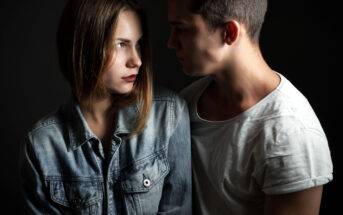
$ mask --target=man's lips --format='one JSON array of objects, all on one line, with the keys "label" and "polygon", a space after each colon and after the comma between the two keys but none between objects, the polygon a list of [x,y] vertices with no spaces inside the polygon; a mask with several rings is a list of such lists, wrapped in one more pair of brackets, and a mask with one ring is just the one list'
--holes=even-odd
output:
[{"label": "man's lips", "polygon": [[135,74],[128,76],[122,78],[124,81],[129,82],[135,82],[137,75]]},{"label": "man's lips", "polygon": [[182,57],[177,57],[179,62],[181,63],[185,61],[184,60]]}]

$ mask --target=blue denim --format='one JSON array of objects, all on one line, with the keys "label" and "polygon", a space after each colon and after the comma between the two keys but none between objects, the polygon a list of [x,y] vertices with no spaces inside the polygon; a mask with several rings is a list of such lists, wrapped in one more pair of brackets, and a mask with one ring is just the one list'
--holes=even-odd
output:
[{"label": "blue denim", "polygon": [[128,135],[133,128],[133,122],[138,110],[137,104],[118,110],[116,129],[112,137],[112,144],[109,155],[105,157],[101,142],[90,130],[81,112],[78,104],[72,99],[62,106],[59,110],[36,123],[26,136],[21,147],[20,160],[20,169],[22,189],[28,212],[32,214],[126,214],[178,214],[192,214],[191,179],[190,132],[188,111],[186,103],[174,93],[166,90],[160,90],[155,93],[152,106],[147,125],[142,133],[129,138]]}]

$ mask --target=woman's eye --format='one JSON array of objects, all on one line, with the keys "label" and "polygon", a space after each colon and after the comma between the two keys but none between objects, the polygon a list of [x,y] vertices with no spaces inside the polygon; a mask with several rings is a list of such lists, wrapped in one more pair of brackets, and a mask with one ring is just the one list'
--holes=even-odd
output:
[{"label": "woman's eye", "polygon": [[118,48],[122,48],[126,46],[127,45],[123,42],[120,42],[116,44],[117,49]]}]

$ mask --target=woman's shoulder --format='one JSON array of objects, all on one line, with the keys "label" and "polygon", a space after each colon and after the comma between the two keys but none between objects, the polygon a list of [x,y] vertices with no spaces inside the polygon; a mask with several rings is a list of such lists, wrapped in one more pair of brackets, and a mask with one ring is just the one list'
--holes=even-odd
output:
[{"label": "woman's shoulder", "polygon": [[150,127],[161,128],[166,128],[169,132],[174,131],[177,126],[180,122],[188,121],[188,109],[186,101],[176,93],[176,92],[161,86],[154,86],[154,93],[153,102],[150,111],[150,115],[148,123]]},{"label": "woman's shoulder", "polygon": [[[181,119],[185,119],[186,121],[188,114],[188,107],[186,101],[175,92],[164,87],[158,86],[154,88],[154,95],[153,102],[151,110],[152,115],[161,116],[168,114],[174,123],[178,123]],[[160,114],[155,114],[158,113]]]},{"label": "woman's shoulder", "polygon": [[46,115],[33,124],[26,132],[21,141],[27,147],[31,147],[38,151],[41,150],[46,149],[51,147],[55,141],[51,141],[58,139],[63,139],[63,127],[65,122],[62,118],[59,110],[50,113]]},{"label": "woman's shoulder", "polygon": [[63,123],[63,120],[59,109],[49,113],[42,117],[38,120],[30,127],[29,132],[33,132],[39,130],[59,124]]},{"label": "woman's shoulder", "polygon": [[[64,104],[57,109],[41,118],[37,121],[27,130],[26,135],[26,136],[34,139],[39,142],[44,142],[48,139],[50,138],[54,139],[63,136],[63,133],[70,120],[66,111],[64,107]],[[38,140],[42,140],[43,141],[38,141]]]},{"label": "woman's shoulder", "polygon": [[155,86],[154,88],[153,99],[153,103],[160,102],[169,102],[174,104],[176,104],[174,103],[183,105],[185,102],[183,98],[178,95],[175,91],[169,89],[162,86]]}]

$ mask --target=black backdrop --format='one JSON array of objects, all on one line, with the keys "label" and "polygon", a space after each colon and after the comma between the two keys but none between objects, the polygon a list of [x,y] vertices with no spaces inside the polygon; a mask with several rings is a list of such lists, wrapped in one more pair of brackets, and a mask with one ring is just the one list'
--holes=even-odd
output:
[{"label": "black backdrop", "polygon": [[[58,19],[66,0],[53,1],[35,0],[2,1],[0,8],[0,62],[1,136],[0,164],[2,205],[1,210],[8,211],[12,214],[23,214],[18,181],[18,157],[19,141],[29,127],[42,116],[52,111],[69,96],[69,88],[59,72],[56,55],[55,40],[55,35]],[[273,69],[285,75],[309,100],[317,114],[328,137],[334,165],[334,180],[325,186],[322,204],[321,214],[332,214],[328,212],[340,209],[336,200],[341,198],[342,185],[338,182],[342,179],[339,139],[341,127],[340,100],[342,98],[338,76],[341,71],[338,66],[339,62],[338,47],[341,43],[338,33],[340,29],[337,5],[326,5],[303,0],[293,1],[270,1],[265,24],[262,31],[261,40],[261,48],[267,61]],[[174,52],[167,49],[166,44],[170,28],[167,22],[167,0],[154,1],[142,0],[147,9],[153,49],[154,63],[154,76],[157,83],[173,90],[178,91],[195,79],[187,77],[182,73],[175,57]]]}]

